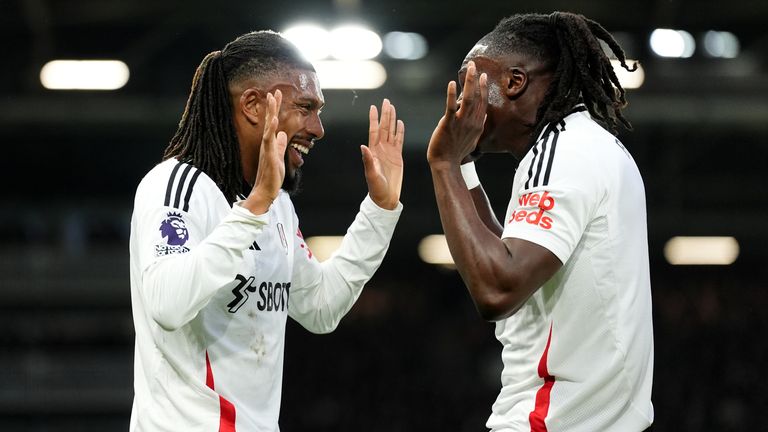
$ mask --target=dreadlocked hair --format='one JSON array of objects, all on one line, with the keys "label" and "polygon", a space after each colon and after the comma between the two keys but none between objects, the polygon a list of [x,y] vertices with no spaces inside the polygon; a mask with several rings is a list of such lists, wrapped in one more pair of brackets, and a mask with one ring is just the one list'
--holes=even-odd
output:
[{"label": "dreadlocked hair", "polygon": [[239,194],[244,192],[243,187],[244,182],[239,143],[234,124],[229,88],[231,84],[247,79],[260,80],[277,77],[284,69],[300,69],[314,71],[313,66],[303,57],[295,46],[277,33],[272,31],[259,31],[245,34],[230,42],[220,51],[215,51],[205,56],[194,75],[190,94],[176,132],[164,152],[163,160],[174,158],[191,164],[207,174],[217,185],[230,202],[234,202]]},{"label": "dreadlocked hair", "polygon": [[552,82],[537,111],[532,137],[534,141],[548,124],[562,120],[579,102],[583,102],[593,118],[615,135],[619,124],[631,131],[631,125],[621,111],[627,104],[625,92],[616,75],[609,59],[604,52],[599,41],[604,42],[625,70],[636,71],[637,62],[631,68],[627,65],[624,51],[609,33],[600,24],[581,15],[564,12],[554,12],[550,15],[536,14],[515,15],[504,19],[483,40],[488,43],[488,50],[497,55],[502,55],[517,52],[537,59],[543,63],[545,68],[554,72]]}]

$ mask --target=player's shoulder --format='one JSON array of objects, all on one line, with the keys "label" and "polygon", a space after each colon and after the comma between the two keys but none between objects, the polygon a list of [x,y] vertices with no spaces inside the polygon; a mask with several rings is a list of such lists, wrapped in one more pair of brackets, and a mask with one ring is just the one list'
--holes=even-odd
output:
[{"label": "player's shoulder", "polygon": [[214,182],[201,170],[189,163],[179,161],[174,158],[170,158],[154,166],[144,177],[137,188],[135,200],[135,206],[145,206],[156,207],[161,206],[188,212],[197,204],[201,204],[220,195],[224,197]]},{"label": "player's shoulder", "polygon": [[527,165],[522,164],[525,170],[526,177],[525,188],[546,187],[553,181],[561,180],[567,182],[572,182],[575,178],[592,177],[598,175],[602,161],[599,155],[604,147],[609,142],[615,146],[614,141],[615,137],[591,119],[585,108],[576,110],[560,121],[551,123],[546,127],[537,141],[532,147],[524,160]]},{"label": "player's shoulder", "polygon": [[[608,144],[614,145],[616,137],[597,122],[588,113],[585,108],[568,116],[559,123],[556,132],[559,132],[561,141],[569,144],[568,149],[577,152],[586,148],[590,149],[599,147]],[[571,143],[578,147],[571,149]]]},{"label": "player's shoulder", "polygon": [[569,115],[558,123],[554,123],[548,127],[543,138],[537,145],[542,146],[541,141],[545,141],[557,152],[552,156],[560,164],[571,165],[580,170],[596,168],[614,158],[617,150],[625,150],[619,139],[592,118],[584,108]]}]

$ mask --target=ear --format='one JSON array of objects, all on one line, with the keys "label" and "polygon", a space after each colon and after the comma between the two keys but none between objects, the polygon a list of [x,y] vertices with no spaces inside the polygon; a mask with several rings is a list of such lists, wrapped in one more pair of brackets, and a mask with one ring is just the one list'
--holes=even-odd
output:
[{"label": "ear", "polygon": [[263,120],[266,107],[265,103],[266,99],[262,93],[257,88],[247,88],[241,95],[238,101],[237,111],[241,112],[246,119],[253,125],[258,125]]},{"label": "ear", "polygon": [[506,82],[505,94],[511,99],[516,99],[524,93],[529,83],[529,78],[527,73],[522,67],[510,67],[506,72],[504,77]]}]

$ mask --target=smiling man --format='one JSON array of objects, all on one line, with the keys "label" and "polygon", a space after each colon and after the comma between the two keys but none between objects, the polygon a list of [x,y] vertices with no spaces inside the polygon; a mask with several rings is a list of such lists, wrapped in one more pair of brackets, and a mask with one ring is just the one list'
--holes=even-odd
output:
[{"label": "smiling man", "polygon": [[304,160],[324,133],[319,113],[325,103],[315,71],[290,42],[271,30],[245,34],[204,58],[194,75],[191,93],[177,131],[165,153],[164,161],[149,171],[137,188],[131,225],[130,253],[132,307],[136,334],[134,384],[135,393],[130,431],[277,431],[281,395],[285,325],[289,316],[314,333],[331,332],[357,299],[363,287],[381,263],[401,211],[403,123],[397,120],[394,106],[384,99],[380,118],[376,107],[369,108],[369,146],[360,146],[369,192],[335,256],[321,264],[314,258],[303,239],[290,194],[297,190]]}]

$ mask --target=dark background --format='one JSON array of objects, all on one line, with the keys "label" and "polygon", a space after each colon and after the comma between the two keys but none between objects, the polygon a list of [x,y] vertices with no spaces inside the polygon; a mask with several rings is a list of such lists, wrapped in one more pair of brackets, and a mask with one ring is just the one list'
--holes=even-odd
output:
[{"label": "dark background", "polygon": [[[389,96],[407,125],[403,201],[406,207],[384,264],[335,334],[313,336],[291,322],[288,329],[281,424],[283,431],[481,431],[499,387],[500,347],[493,337],[493,325],[480,319],[457,273],[420,262],[416,250],[420,238],[441,231],[425,156],[426,143],[442,111],[445,87],[469,49],[504,16],[517,12],[566,10],[583,13],[621,36],[629,57],[641,60],[647,74],[644,87],[629,92],[628,116],[636,130],[620,134],[643,173],[647,194],[656,351],[654,431],[721,431],[768,430],[765,366],[768,295],[766,283],[768,189],[764,177],[768,162],[768,3],[763,0],[541,1],[238,1],[0,0],[0,353],[0,431],[127,431],[132,395],[133,329],[130,310],[127,241],[134,188],[145,172],[158,162],[181,114],[195,67],[204,55],[246,31],[268,28],[281,30],[291,23],[312,19],[328,27],[351,20],[365,22],[379,32],[416,31],[428,38],[429,56],[415,62],[381,59],[390,76],[384,87],[374,91],[327,90],[323,118],[327,135],[306,159],[304,191],[295,200],[305,236],[343,234],[366,190],[357,146],[366,140],[367,106]],[[38,78],[41,65],[54,58],[120,58],[132,68],[128,86],[114,92],[59,92],[42,89]],[[741,54],[735,59],[709,59],[698,52],[690,59],[660,59],[648,52],[648,35],[656,27],[682,28],[697,36],[708,30],[729,30],[741,39]],[[731,235],[738,239],[742,253],[732,266],[669,266],[661,253],[665,242],[674,235]],[[512,157],[492,156],[478,162],[481,177],[498,213],[505,210],[515,169]]]}]

